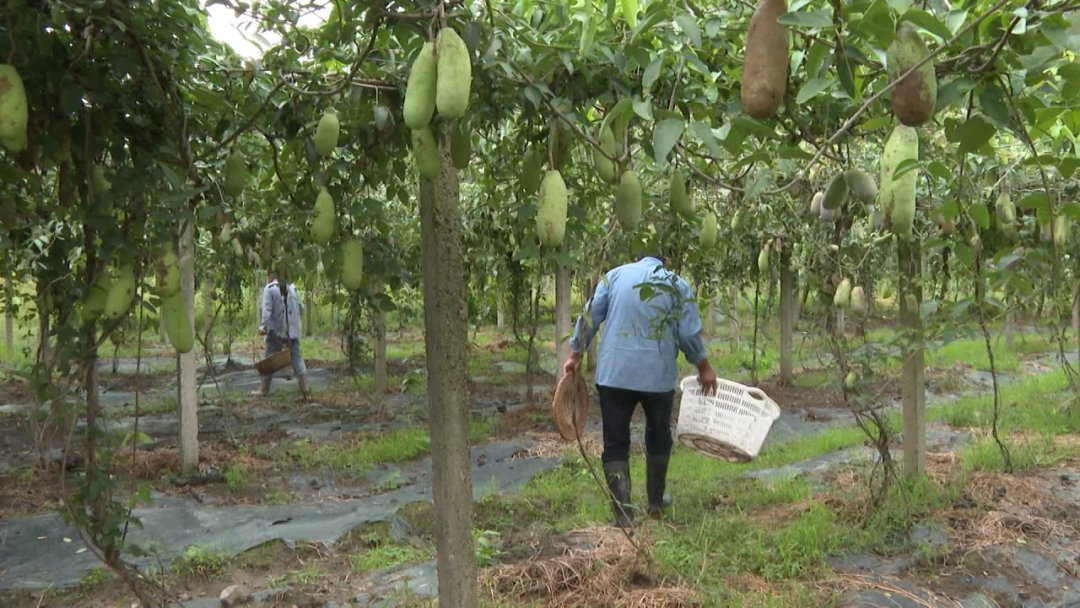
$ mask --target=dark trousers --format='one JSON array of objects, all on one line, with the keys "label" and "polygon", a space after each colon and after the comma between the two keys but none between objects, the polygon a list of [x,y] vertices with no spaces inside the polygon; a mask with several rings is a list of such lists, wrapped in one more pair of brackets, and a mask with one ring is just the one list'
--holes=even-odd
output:
[{"label": "dark trousers", "polygon": [[630,439],[630,424],[635,409],[638,403],[642,405],[646,418],[645,442],[647,454],[656,455],[670,455],[673,443],[670,426],[675,391],[660,393],[636,391],[597,385],[602,418],[604,447],[602,462],[629,461]]}]

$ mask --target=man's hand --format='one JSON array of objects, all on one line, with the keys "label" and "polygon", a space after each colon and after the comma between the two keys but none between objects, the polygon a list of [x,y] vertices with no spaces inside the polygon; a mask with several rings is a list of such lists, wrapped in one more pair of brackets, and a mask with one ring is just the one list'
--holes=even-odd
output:
[{"label": "man's hand", "polygon": [[567,359],[563,366],[563,376],[573,373],[576,373],[581,363],[582,357],[580,353],[571,351],[570,355]]},{"label": "man's hand", "polygon": [[716,374],[706,358],[698,365],[699,376],[698,377],[699,383],[702,388],[704,394],[709,395],[715,394],[718,389],[718,383]]},{"label": "man's hand", "polygon": [[257,335],[264,336],[267,332],[266,328],[260,327],[257,331]]}]

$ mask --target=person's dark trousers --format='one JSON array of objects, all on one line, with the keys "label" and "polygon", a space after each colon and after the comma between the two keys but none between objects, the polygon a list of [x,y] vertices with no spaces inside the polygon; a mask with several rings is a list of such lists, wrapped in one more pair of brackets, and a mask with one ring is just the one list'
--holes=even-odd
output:
[{"label": "person's dark trousers", "polygon": [[[659,393],[637,391],[597,385],[603,425],[604,451],[602,456],[605,472],[625,470],[628,483],[631,420],[637,405],[641,404],[646,417],[645,439],[647,462],[647,491],[650,515],[658,516],[663,508],[671,504],[671,498],[665,494],[667,469],[673,442],[671,435],[670,424],[674,398],[674,391]],[[622,495],[615,494],[613,504],[617,521],[625,518],[617,503],[629,504],[629,486]],[[608,475],[609,486],[613,476]]]}]

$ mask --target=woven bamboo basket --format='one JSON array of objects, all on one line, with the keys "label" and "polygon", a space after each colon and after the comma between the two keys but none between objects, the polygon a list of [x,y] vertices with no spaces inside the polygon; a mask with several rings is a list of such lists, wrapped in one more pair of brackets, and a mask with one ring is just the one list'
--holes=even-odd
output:
[{"label": "woven bamboo basket", "polygon": [[255,367],[259,374],[264,376],[272,374],[291,365],[291,355],[289,349],[285,348],[255,363]]},{"label": "woven bamboo basket", "polygon": [[582,375],[575,372],[563,376],[556,388],[553,398],[552,407],[556,426],[563,440],[572,441],[581,436],[587,416],[589,397],[587,386]]}]

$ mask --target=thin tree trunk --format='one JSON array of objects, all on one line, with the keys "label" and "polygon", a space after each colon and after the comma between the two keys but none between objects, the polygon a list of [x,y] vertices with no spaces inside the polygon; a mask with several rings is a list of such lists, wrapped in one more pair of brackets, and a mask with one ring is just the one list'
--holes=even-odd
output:
[{"label": "thin tree trunk", "polygon": [[[1015,299],[1009,291],[1006,291],[1006,314],[1004,326],[1004,336],[1006,348],[1011,351],[1015,348],[1015,343],[1016,307]],[[1075,308],[1076,304],[1074,299],[1074,319],[1075,317]]]},{"label": "thin tree trunk", "polygon": [[440,148],[440,175],[437,184],[421,177],[419,188],[425,328],[428,380],[429,419],[433,473],[433,491],[439,589],[439,605],[457,608],[473,608],[477,605],[475,557],[471,533],[473,506],[470,454],[468,442],[468,353],[466,300],[462,251],[462,230],[459,203],[459,187],[457,174],[450,161],[448,141],[444,141]]},{"label": "thin tree trunk", "polygon": [[[182,475],[189,475],[197,471],[199,458],[197,406],[198,402],[196,370],[198,353],[193,349],[186,353],[178,354],[179,379],[178,384],[178,399],[180,410],[180,465]],[[185,222],[180,241],[179,255],[180,259],[180,286],[188,324],[191,323],[194,331],[194,261],[195,249],[193,223]]]},{"label": "thin tree trunk", "polygon": [[386,321],[386,312],[379,310],[373,313],[374,347],[373,365],[374,389],[376,394],[380,396],[387,392],[388,385],[387,362]]},{"label": "thin tree trunk", "polygon": [[730,288],[730,313],[729,318],[730,334],[729,338],[731,342],[733,351],[737,351],[741,348],[740,325],[739,298],[739,288],[733,284]]},{"label": "thin tree trunk", "polygon": [[205,340],[208,359],[212,362],[214,349],[213,340],[214,309],[213,304],[213,294],[214,284],[211,275],[207,272],[203,285],[203,318],[204,316],[203,330],[205,333]]},{"label": "thin tree trunk", "polygon": [[6,297],[5,304],[5,346],[8,357],[10,358],[14,356],[13,319],[13,294],[12,279],[9,277],[5,279],[5,293]]},{"label": "thin tree trunk", "polygon": [[780,383],[787,385],[793,383],[793,337],[795,317],[795,310],[797,302],[796,285],[796,276],[791,267],[790,245],[784,245],[781,251],[780,262],[780,324],[781,328],[780,345]]},{"label": "thin tree trunk", "polygon": [[925,473],[925,454],[926,450],[924,348],[922,341],[922,323],[919,308],[922,297],[920,281],[922,267],[920,246],[917,241],[906,242],[899,239],[898,248],[900,283],[900,325],[909,333],[902,343],[902,361],[903,440],[905,472],[908,477],[922,477]]},{"label": "thin tree trunk", "polygon": [[504,299],[499,292],[496,296],[496,329],[502,329],[505,327],[505,308]]},{"label": "thin tree trunk", "polygon": [[1072,319],[1072,328],[1075,341],[1076,339],[1078,350],[1078,355],[1080,355],[1080,282],[1074,283],[1073,294]]},{"label": "thin tree trunk", "polygon": [[[571,274],[569,266],[562,264],[558,264],[556,270],[556,281],[555,290],[556,294],[555,315],[555,346],[556,360],[554,374],[557,378],[561,376],[561,366],[569,356],[570,352],[569,340],[571,329]],[[566,247],[564,243],[564,252]]]},{"label": "thin tree trunk", "polygon": [[715,298],[710,296],[707,300],[705,316],[704,329],[706,336],[711,337],[715,337]]}]

